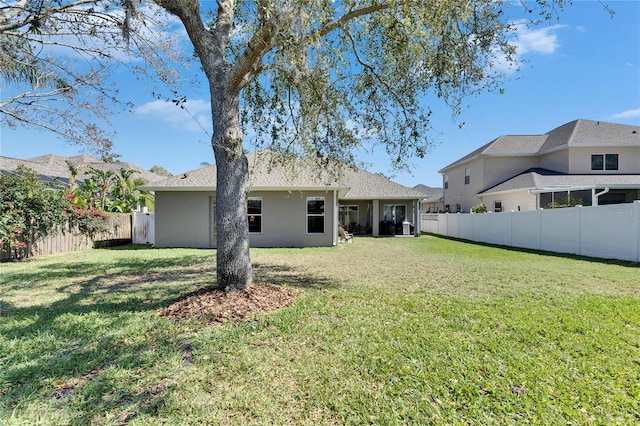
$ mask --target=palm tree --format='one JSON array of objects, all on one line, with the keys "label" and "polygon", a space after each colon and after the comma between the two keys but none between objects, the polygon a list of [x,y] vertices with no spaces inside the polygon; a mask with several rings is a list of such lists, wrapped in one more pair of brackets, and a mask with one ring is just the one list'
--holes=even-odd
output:
[{"label": "palm tree", "polygon": [[91,168],[91,178],[95,181],[98,195],[98,199],[99,203],[96,207],[103,211],[104,211],[107,203],[107,198],[113,187],[116,179],[114,172],[110,170],[98,170]]},{"label": "palm tree", "polygon": [[146,183],[142,178],[138,177],[134,178],[132,176],[138,171],[132,170],[127,170],[121,167],[120,172],[117,176],[117,182],[113,187],[111,192],[114,198],[111,204],[113,210],[121,212],[131,212],[139,205],[144,206],[148,206],[154,200],[150,193],[141,190],[138,188]]}]

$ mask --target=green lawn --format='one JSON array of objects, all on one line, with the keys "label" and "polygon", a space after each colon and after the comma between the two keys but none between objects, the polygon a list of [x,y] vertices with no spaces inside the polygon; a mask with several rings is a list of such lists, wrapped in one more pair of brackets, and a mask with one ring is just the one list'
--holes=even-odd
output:
[{"label": "green lawn", "polygon": [[237,324],[211,325],[192,320],[174,320],[157,315],[162,308],[180,296],[212,283],[215,251],[129,247],[56,256],[0,265],[0,424],[152,425],[339,424],[526,424],[563,425],[640,424],[640,265],[508,250],[427,236],[419,238],[355,239],[355,243],[332,248],[251,250],[257,279],[300,289],[300,295],[291,307]]}]

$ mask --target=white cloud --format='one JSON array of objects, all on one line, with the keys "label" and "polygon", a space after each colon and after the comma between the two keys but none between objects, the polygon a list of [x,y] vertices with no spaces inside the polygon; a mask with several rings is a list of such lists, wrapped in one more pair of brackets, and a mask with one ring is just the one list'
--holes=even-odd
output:
[{"label": "white cloud", "polygon": [[629,110],[614,114],[610,117],[613,119],[623,119],[640,118],[640,108],[636,109]]},{"label": "white cloud", "polygon": [[511,43],[515,48],[515,52],[514,63],[509,63],[506,58],[496,53],[494,65],[500,72],[511,73],[517,69],[517,65],[521,63],[524,55],[531,54],[550,55],[555,53],[561,46],[557,32],[567,26],[565,25],[553,25],[542,28],[530,28],[525,21],[517,21],[512,23],[515,30],[513,39]]},{"label": "white cloud", "polygon": [[537,29],[531,29],[521,22],[515,24],[517,29],[516,37],[513,43],[516,47],[519,56],[528,53],[536,53],[545,55],[549,55],[555,53],[561,45],[556,32],[561,29],[566,28],[566,25],[554,25]]},{"label": "white cloud", "polygon": [[138,115],[158,119],[163,122],[168,123],[180,129],[190,132],[205,132],[210,135],[212,126],[211,119],[210,104],[205,100],[188,100],[181,106],[177,105],[172,102],[159,100],[153,101],[140,106],[134,111]]}]

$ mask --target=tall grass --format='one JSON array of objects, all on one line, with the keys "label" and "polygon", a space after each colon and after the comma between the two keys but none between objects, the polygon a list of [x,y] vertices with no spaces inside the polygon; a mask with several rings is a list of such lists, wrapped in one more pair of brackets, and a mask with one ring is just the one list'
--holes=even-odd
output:
[{"label": "tall grass", "polygon": [[192,320],[172,320],[158,315],[159,310],[175,299],[215,280],[215,252],[202,250],[128,248],[101,250],[1,265],[0,286],[0,424],[222,424],[590,424],[627,424],[640,423],[640,269],[638,265],[503,249],[426,236],[412,239],[361,239],[333,248],[297,249],[252,249],[256,279],[299,288],[301,295],[291,307],[237,324],[212,325]]}]

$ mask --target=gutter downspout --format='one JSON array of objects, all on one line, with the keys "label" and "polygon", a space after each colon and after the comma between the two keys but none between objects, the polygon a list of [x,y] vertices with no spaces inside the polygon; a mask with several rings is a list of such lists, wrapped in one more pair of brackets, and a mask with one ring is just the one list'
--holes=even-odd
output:
[{"label": "gutter downspout", "polygon": [[338,191],[337,189],[333,191],[333,227],[332,231],[333,235],[332,243],[333,247],[338,245],[338,236],[337,234],[339,217],[339,206]]},{"label": "gutter downspout", "polygon": [[604,190],[599,193],[597,193],[595,192],[595,188],[593,189],[592,198],[595,202],[596,203],[592,202],[592,205],[597,206],[599,205],[599,197],[602,195],[604,195],[610,191],[610,188],[608,187],[607,186]]}]

